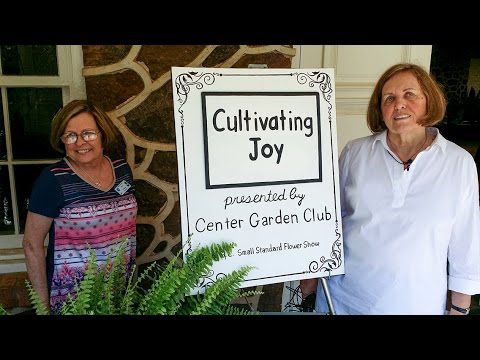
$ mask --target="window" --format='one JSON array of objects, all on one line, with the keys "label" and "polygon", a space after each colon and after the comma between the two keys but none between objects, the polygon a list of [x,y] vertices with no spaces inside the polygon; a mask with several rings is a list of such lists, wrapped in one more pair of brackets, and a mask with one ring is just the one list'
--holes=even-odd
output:
[{"label": "window", "polygon": [[51,120],[56,112],[72,98],[86,98],[84,80],[82,76],[83,59],[81,46],[31,45],[0,45],[0,273],[21,271],[25,271],[23,250],[21,246],[30,192],[34,181],[45,166],[59,160],[63,156],[51,148],[49,141]]}]

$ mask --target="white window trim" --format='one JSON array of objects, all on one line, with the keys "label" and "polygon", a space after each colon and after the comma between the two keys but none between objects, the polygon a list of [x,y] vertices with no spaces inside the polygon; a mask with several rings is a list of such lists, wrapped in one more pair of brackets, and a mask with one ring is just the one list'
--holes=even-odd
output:
[{"label": "white window trim", "polygon": [[[73,99],[86,99],[85,81],[82,73],[83,69],[83,54],[81,45],[57,45],[57,53],[59,76],[2,76],[0,73],[0,89],[2,97],[5,121],[8,125],[9,118],[7,113],[8,105],[6,97],[6,87],[61,87],[63,101],[64,105]],[[26,271],[25,259],[22,247],[23,234],[19,234],[19,229],[18,220],[15,223],[15,234],[11,235],[0,235],[0,273],[22,272]],[[17,161],[13,161],[10,154],[7,160],[2,164],[8,166],[10,171],[10,177],[13,177],[12,169],[14,164],[20,163],[25,164],[48,164],[57,161],[53,160]],[[17,212],[17,202],[11,204],[15,213]],[[15,191],[14,183],[10,191]],[[13,216],[18,219],[18,213]],[[45,240],[45,244],[47,244],[48,236]],[[7,126],[4,131],[9,131]],[[11,154],[11,147],[8,153]],[[8,148],[12,144],[7,144]]]}]

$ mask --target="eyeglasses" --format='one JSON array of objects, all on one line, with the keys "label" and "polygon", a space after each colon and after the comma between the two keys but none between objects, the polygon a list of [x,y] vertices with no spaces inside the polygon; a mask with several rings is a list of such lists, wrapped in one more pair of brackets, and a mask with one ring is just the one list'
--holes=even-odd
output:
[{"label": "eyeglasses", "polygon": [[65,134],[60,137],[61,141],[65,144],[72,144],[77,142],[79,134],[85,142],[96,140],[100,131],[89,130],[85,130],[78,134],[74,132],[70,132]]}]

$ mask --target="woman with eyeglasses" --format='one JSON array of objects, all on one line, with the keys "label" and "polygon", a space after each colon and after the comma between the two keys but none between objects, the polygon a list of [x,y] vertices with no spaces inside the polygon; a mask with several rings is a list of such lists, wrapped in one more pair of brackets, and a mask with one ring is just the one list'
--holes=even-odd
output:
[{"label": "woman with eyeglasses", "polygon": [[[53,118],[50,142],[55,150],[67,154],[62,160],[45,168],[33,185],[29,204],[23,241],[28,275],[33,287],[51,314],[58,314],[69,294],[75,296],[75,286],[82,280],[91,255],[91,249],[95,252],[97,264],[100,270],[110,260],[114,258],[121,243],[127,238],[127,245],[124,250],[125,268],[125,276],[129,276],[135,263],[136,247],[136,223],[137,205],[134,193],[135,188],[131,169],[124,159],[112,160],[104,154],[104,149],[111,145],[118,132],[107,114],[88,100],[73,100],[62,108]],[[46,256],[43,243],[48,233],[49,237]]]}]

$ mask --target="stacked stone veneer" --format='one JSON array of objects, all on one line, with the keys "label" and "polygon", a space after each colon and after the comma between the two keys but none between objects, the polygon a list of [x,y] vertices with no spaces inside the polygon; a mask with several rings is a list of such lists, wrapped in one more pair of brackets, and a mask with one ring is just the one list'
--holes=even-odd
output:
[{"label": "stacked stone veneer", "polygon": [[[266,64],[270,68],[291,68],[291,61],[296,52],[292,46],[200,45],[127,45],[109,46],[83,45],[84,65],[83,73],[86,83],[87,97],[107,111],[121,133],[119,141],[108,153],[113,157],[124,156],[132,168],[136,184],[136,194],[139,206],[137,225],[137,262],[141,268],[153,261],[168,261],[179,250],[181,243],[180,214],[178,192],[178,182],[171,73],[171,66],[241,68],[246,68],[250,64]],[[263,290],[267,295],[269,289],[273,290],[276,300],[264,303],[281,305],[281,286],[264,286]],[[281,309],[268,307],[265,311],[277,311]]]},{"label": "stacked stone veneer", "polygon": [[474,106],[472,98],[480,102],[480,60],[480,47],[476,46],[458,47],[441,46],[433,45],[432,50],[430,71],[444,87],[448,102],[447,109],[447,113],[443,123],[456,124],[460,123],[465,120],[465,112],[470,111]]},{"label": "stacked stone veneer", "polygon": [[433,46],[432,51],[430,71],[434,74],[437,80],[444,86],[449,102],[458,102],[465,98],[467,94],[467,85],[469,73],[470,61],[470,52],[453,47],[439,46]]}]

